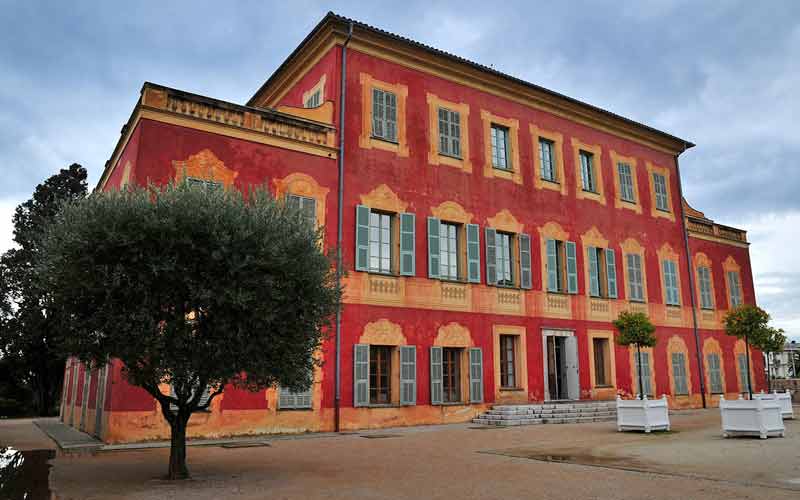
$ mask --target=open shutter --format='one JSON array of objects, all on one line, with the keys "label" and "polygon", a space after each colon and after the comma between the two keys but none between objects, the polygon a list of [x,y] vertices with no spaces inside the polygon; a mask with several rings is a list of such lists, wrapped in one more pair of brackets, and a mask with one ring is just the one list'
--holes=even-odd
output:
[{"label": "open shutter", "polygon": [[559,291],[558,274],[557,265],[558,267],[557,248],[556,241],[552,239],[546,239],[546,254],[547,262],[546,266],[547,270],[547,290],[553,292]]},{"label": "open shutter", "polygon": [[415,276],[415,215],[411,213],[400,213],[400,274],[406,276]]},{"label": "open shutter", "polygon": [[430,371],[431,393],[431,405],[438,405],[443,403],[443,375],[442,371],[443,353],[442,347],[434,346],[430,348]]},{"label": "open shutter", "polygon": [[566,253],[567,285],[568,293],[573,294],[578,294],[578,289],[577,262],[576,255],[576,247],[575,243],[571,241],[565,242]]},{"label": "open shutter", "polygon": [[594,297],[598,297],[600,296],[598,260],[597,255],[597,248],[590,246],[587,249],[587,255],[589,266],[590,295]]},{"label": "open shutter", "polygon": [[486,244],[486,261],[487,285],[497,285],[497,274],[496,267],[497,269],[496,238],[496,230],[491,228],[485,228]]},{"label": "open shutter", "polygon": [[480,275],[480,253],[479,230],[479,226],[476,224],[467,224],[466,227],[467,252],[468,282],[473,283],[480,283],[481,279]]},{"label": "open shutter", "polygon": [[[211,392],[211,388],[210,386],[206,386],[203,390],[203,392],[199,401],[198,402],[198,407],[201,407],[207,403],[210,398]],[[208,408],[205,410],[209,410]]]},{"label": "open shutter", "polygon": [[606,268],[608,292],[608,296],[611,298],[617,298],[618,294],[617,287],[617,281],[615,257],[615,253],[613,249],[606,249]]},{"label": "open shutter", "polygon": [[370,209],[362,205],[357,205],[356,210],[356,251],[355,268],[359,271],[368,271],[369,244],[369,229]]},{"label": "open shutter", "polygon": [[369,344],[356,344],[354,347],[354,407],[368,406],[369,402]]},{"label": "open shutter", "polygon": [[428,217],[428,278],[440,278],[440,243],[439,239],[440,231],[440,219],[433,217]]},{"label": "open shutter", "polygon": [[482,357],[482,352],[481,348],[470,348],[469,353],[470,369],[469,373],[470,377],[470,403],[479,403],[483,402],[483,380]]},{"label": "open shutter", "polygon": [[519,234],[519,241],[520,265],[520,286],[524,289],[531,289],[532,287],[531,252],[530,237],[528,234]]},{"label": "open shutter", "polygon": [[416,346],[400,346],[400,401],[401,405],[416,405]]}]

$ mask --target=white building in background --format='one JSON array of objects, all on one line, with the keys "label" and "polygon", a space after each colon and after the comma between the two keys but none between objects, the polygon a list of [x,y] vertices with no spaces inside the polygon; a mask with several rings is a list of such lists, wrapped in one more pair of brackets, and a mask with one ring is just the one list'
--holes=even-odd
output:
[{"label": "white building in background", "polygon": [[783,352],[765,354],[765,366],[769,366],[770,375],[773,379],[800,378],[800,344],[796,341],[786,342]]}]

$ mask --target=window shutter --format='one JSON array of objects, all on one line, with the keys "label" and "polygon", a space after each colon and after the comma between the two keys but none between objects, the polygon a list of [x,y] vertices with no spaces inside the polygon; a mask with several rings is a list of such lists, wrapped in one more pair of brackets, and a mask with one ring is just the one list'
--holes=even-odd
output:
[{"label": "window shutter", "polygon": [[383,92],[377,89],[373,89],[372,117],[373,123],[373,135],[377,137],[384,137],[385,133],[383,127]]},{"label": "window shutter", "polygon": [[635,361],[635,367],[636,371],[635,376],[638,385],[638,374],[640,363],[641,363],[642,382],[642,386],[638,388],[638,393],[645,395],[653,395],[651,384],[649,352],[640,352],[641,361],[636,354],[634,355]]},{"label": "window shutter", "polygon": [[203,392],[199,401],[198,402],[198,406],[201,407],[207,403],[210,398],[211,394],[211,388],[210,386],[206,386],[203,390]]},{"label": "window shutter", "polygon": [[415,215],[411,213],[400,213],[400,274],[406,276],[415,276]]},{"label": "window shutter", "polygon": [[391,141],[396,141],[397,135],[396,96],[392,93],[386,92],[384,93],[385,105],[385,119],[386,129],[385,138]]},{"label": "window shutter", "polygon": [[362,205],[357,205],[356,210],[356,249],[355,268],[359,271],[366,271],[368,268],[369,246],[369,229],[370,209]]},{"label": "window shutter", "polygon": [[615,253],[613,249],[606,249],[606,266],[607,276],[608,296],[611,298],[617,298],[618,294],[617,285],[617,279],[615,257]]},{"label": "window shutter", "polygon": [[519,241],[520,263],[520,286],[524,289],[531,289],[532,287],[531,252],[530,237],[528,234],[519,234]]},{"label": "window shutter", "polygon": [[482,352],[481,348],[469,348],[470,373],[470,403],[479,403],[483,402],[483,381],[482,358]]},{"label": "window shutter", "polygon": [[590,295],[594,297],[599,297],[600,295],[598,262],[597,255],[597,248],[589,246],[587,249],[587,254],[589,265]]},{"label": "window shutter", "polygon": [[468,281],[471,283],[480,283],[480,253],[479,230],[479,226],[476,224],[467,224],[466,227],[467,253]]},{"label": "window shutter", "polygon": [[428,278],[440,278],[440,243],[439,239],[440,235],[440,220],[434,217],[428,217]]},{"label": "window shutter", "polygon": [[497,261],[496,242],[496,230],[491,228],[485,228],[486,244],[486,263],[487,285],[497,285],[497,267],[496,259]]},{"label": "window shutter", "polygon": [[568,293],[575,294],[579,293],[578,292],[577,259],[576,258],[576,247],[575,243],[571,241],[565,242],[566,252],[567,282]]},{"label": "window shutter", "polygon": [[431,405],[438,405],[443,403],[443,369],[442,365],[443,359],[443,352],[442,347],[434,346],[430,348],[430,365],[431,397]]},{"label": "window shutter", "polygon": [[401,405],[416,405],[416,346],[400,346],[400,401]]},{"label": "window shutter", "polygon": [[557,254],[557,248],[556,241],[552,239],[546,239],[546,251],[547,265],[546,263],[548,284],[547,287],[548,291],[554,292],[559,291],[557,261],[558,263]]},{"label": "window shutter", "polygon": [[369,344],[355,344],[354,349],[354,407],[368,406],[369,402]]}]

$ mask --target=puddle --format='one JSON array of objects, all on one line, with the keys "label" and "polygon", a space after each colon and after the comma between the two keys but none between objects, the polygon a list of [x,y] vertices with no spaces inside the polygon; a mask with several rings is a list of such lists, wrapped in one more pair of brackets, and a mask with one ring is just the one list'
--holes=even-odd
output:
[{"label": "puddle", "polygon": [[398,434],[371,434],[367,435],[361,435],[360,437],[368,439],[378,439],[391,438],[402,437]]},{"label": "puddle", "polygon": [[222,444],[221,447],[227,449],[245,448],[260,447],[269,447],[271,444],[264,442],[240,442],[236,443],[230,443]]},{"label": "puddle", "polygon": [[42,450],[20,451],[10,447],[0,447],[0,498],[4,500],[48,500],[52,498],[49,488],[49,470],[51,466],[47,461],[55,457],[55,450]]}]

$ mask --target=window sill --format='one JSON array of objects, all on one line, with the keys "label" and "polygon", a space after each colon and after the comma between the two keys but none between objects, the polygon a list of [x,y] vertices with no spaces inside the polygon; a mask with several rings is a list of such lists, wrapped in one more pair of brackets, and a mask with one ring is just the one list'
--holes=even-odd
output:
[{"label": "window sill", "polygon": [[470,403],[462,401],[460,402],[445,402],[434,405],[432,406],[443,406],[447,407],[462,406],[468,406]]},{"label": "window sill", "polygon": [[460,278],[455,279],[449,278],[433,278],[446,283],[459,284],[460,284],[466,285],[470,283],[467,280]]},{"label": "window sill", "polygon": [[612,299],[611,297],[595,296],[590,295],[590,297],[591,299],[608,301]]},{"label": "window sill", "polygon": [[564,291],[560,291],[547,290],[547,292],[546,293],[554,295],[563,296],[570,296],[577,295],[577,292],[572,293]]},{"label": "window sill", "polygon": [[500,387],[499,390],[501,392],[524,392],[525,390],[524,388],[508,387],[510,388],[504,387]]},{"label": "window sill", "polygon": [[590,190],[582,188],[582,192],[593,195],[600,195],[600,193],[598,191]]},{"label": "window sill", "polygon": [[399,142],[397,140],[393,140],[373,135],[372,136],[371,134],[370,139],[388,143],[391,144],[399,146]]},{"label": "window sill", "polygon": [[545,178],[540,178],[541,181],[544,182],[555,185],[559,186],[562,184],[558,181]]},{"label": "window sill", "polygon": [[406,406],[410,406],[408,405],[402,405],[398,403],[388,403],[386,404],[370,404],[362,406],[360,407],[363,408],[400,408]]},{"label": "window sill", "polygon": [[624,203],[636,206],[638,204],[635,200],[631,200],[620,198],[620,200],[623,204]]},{"label": "window sill", "polygon": [[282,412],[309,412],[313,411],[313,408],[309,407],[310,408],[277,408],[277,411]]},{"label": "window sill", "polygon": [[668,308],[677,309],[681,309],[682,306],[679,304],[666,304],[664,305]]},{"label": "window sill", "polygon": [[672,215],[672,211],[669,209],[664,209],[656,207],[656,211],[661,212],[663,213]]},{"label": "window sill", "polygon": [[505,172],[509,174],[513,174],[514,172],[512,169],[495,166],[493,165],[492,167],[493,169],[501,172]]},{"label": "window sill", "polygon": [[442,157],[448,158],[459,161],[463,161],[464,159],[463,157],[449,154],[440,152],[438,152],[439,156],[443,156]]},{"label": "window sill", "polygon": [[629,299],[630,304],[631,303],[638,304],[646,304],[647,302],[643,300],[631,299]]},{"label": "window sill", "polygon": [[595,384],[594,389],[613,389],[616,387],[612,385],[596,385]]},{"label": "window sill", "polygon": [[402,276],[402,275],[392,272],[384,272],[372,270],[368,270],[366,271],[359,271],[362,272],[366,272],[367,274],[379,276],[388,277],[398,278]]},{"label": "window sill", "polygon": [[701,310],[704,311],[712,312],[716,310],[713,308],[701,307]]},{"label": "window sill", "polygon": [[488,286],[490,286],[506,290],[517,290],[519,291],[524,290],[520,287],[515,285],[510,285],[492,284],[488,284]]}]

